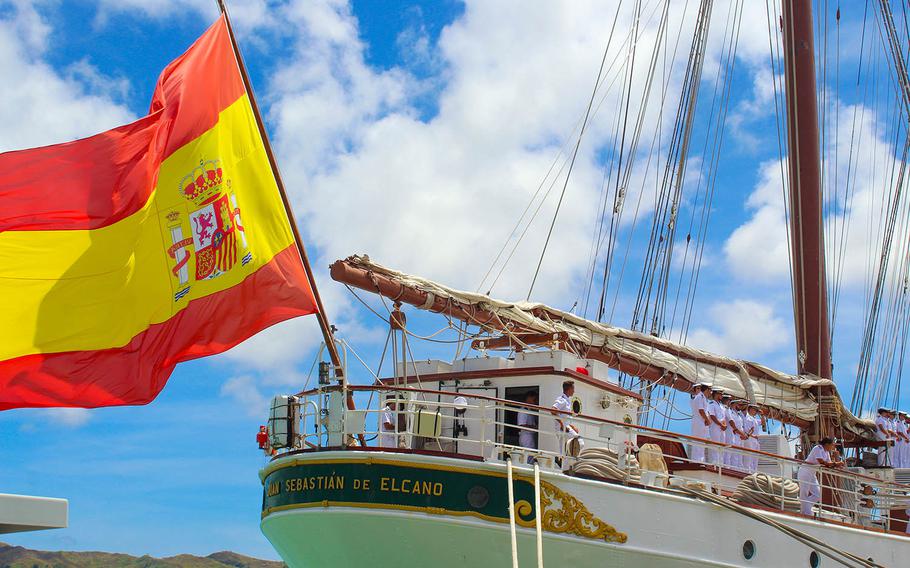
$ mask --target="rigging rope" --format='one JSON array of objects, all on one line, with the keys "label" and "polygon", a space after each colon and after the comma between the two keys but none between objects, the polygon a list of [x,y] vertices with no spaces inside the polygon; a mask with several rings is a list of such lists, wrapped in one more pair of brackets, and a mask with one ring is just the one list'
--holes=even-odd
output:
[{"label": "rigging rope", "polygon": [[[609,52],[616,21],[615,21],[605,48],[595,82],[574,149],[565,179],[544,244],[527,296],[529,301],[540,271],[565,195],[568,185],[585,132],[601,79]],[[640,1],[637,6],[636,23],[637,29],[640,13]]]},{"label": "rigging rope", "polygon": [[[488,287],[486,294],[490,294],[504,272],[550,194],[568,162],[568,157],[557,172],[533,213],[528,219],[523,230],[515,240],[509,253],[503,261],[496,276]],[[536,199],[552,170],[552,166],[507,238],[477,289],[481,290],[511,240],[520,227],[528,211]],[[611,71],[620,61],[624,78],[629,57],[621,58],[622,49],[636,41],[632,29],[618,46],[619,51],[607,70],[600,84],[604,84],[611,75]],[[596,116],[618,77],[618,73],[606,88],[596,88],[604,93],[591,113],[591,117]],[[559,157],[569,146],[569,141],[575,139],[575,133],[583,120],[583,115],[565,141],[562,148],[558,153],[554,163],[558,162]],[[649,12],[647,23],[653,18],[659,3],[655,2],[654,9]],[[624,1],[620,0],[617,9],[617,17]],[[614,27],[618,18],[614,16]]]},{"label": "rigging rope", "polygon": [[821,540],[805,532],[789,526],[769,516],[733,502],[725,498],[713,494],[707,491],[687,486],[680,486],[679,489],[697,498],[741,514],[778,530],[813,549],[817,552],[830,558],[841,565],[853,568],[857,567],[872,568],[885,568],[872,560],[860,557]]},{"label": "rigging rope", "polygon": [[[904,130],[903,150],[895,173],[895,163],[891,163],[890,182],[886,185],[894,190],[882,202],[881,219],[885,220],[880,243],[881,249],[875,271],[875,278],[867,313],[851,407],[854,412],[865,410],[868,404],[877,405],[888,399],[889,391],[899,393],[899,381],[894,381],[894,355],[900,339],[905,337],[898,316],[906,316],[907,304],[903,288],[910,267],[906,254],[896,267],[892,263],[892,248],[896,241],[910,241],[910,227],[907,222],[903,192],[906,181],[906,173],[910,139]],[[904,121],[891,120],[891,124],[904,123],[910,119],[910,86],[903,51],[888,0],[878,0],[879,11],[876,15],[880,39],[887,44],[888,63],[894,68],[898,90],[895,112],[904,115]],[[893,128],[893,143],[897,145],[901,130]]]}]

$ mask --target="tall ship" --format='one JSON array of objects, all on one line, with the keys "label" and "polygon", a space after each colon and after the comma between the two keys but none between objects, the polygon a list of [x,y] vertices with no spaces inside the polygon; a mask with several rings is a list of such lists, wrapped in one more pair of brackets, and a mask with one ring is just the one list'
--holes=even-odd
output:
[{"label": "tall ship", "polygon": [[[482,247],[494,260],[474,292],[390,268],[363,253],[334,261],[330,276],[383,323],[388,333],[378,361],[367,361],[329,322],[224,1],[217,1],[222,15],[159,75],[146,116],[90,137],[0,154],[0,296],[6,324],[0,344],[0,410],[34,407],[97,407],[149,404],[181,362],[222,353],[268,327],[294,317],[316,315],[324,340],[306,385],[274,397],[256,440],[267,457],[261,469],[261,530],[291,568],[364,566],[661,567],[897,567],[910,565],[910,417],[898,409],[910,326],[910,207],[906,166],[910,157],[910,9],[884,0],[865,2],[862,27],[841,34],[841,7],[826,0],[618,1],[583,115],[527,204],[496,212],[497,220],[519,213],[503,247]],[[769,73],[758,75],[752,105],[774,110],[778,160],[760,167],[762,200],[780,184],[782,223],[760,223],[747,260],[760,265],[777,242],[788,260],[794,327],[793,372],[705,349],[695,302],[707,284],[700,277],[717,194],[735,198],[742,176],[721,177],[727,131],[748,127],[731,119],[741,30],[767,26]],[[592,129],[611,134],[588,154],[604,171],[594,212],[589,262],[575,301],[537,302],[556,255],[579,242],[560,242],[558,222],[579,153]],[[66,526],[66,502],[1,496],[0,532]],[[849,394],[837,388],[850,382],[832,365],[832,338],[845,311],[863,318],[860,346],[846,372],[855,375]],[[516,250],[530,233],[543,243],[523,300],[499,300],[493,292],[504,277],[515,282]],[[859,269],[844,259],[860,255],[868,281],[863,299],[845,293],[841,284]],[[855,80],[843,78],[841,54],[858,64]],[[733,333],[764,333],[746,320],[737,322]],[[846,107],[839,93],[849,83],[857,103]],[[857,210],[871,222],[850,229]],[[872,188],[858,204],[857,183]]]},{"label": "tall ship", "polygon": [[[743,2],[720,6],[701,0],[690,15],[695,21],[674,39],[668,27],[669,4],[636,2],[630,30],[616,17],[588,105],[554,175],[543,182],[562,200],[581,140],[610,88],[623,89],[624,108],[613,109],[615,137],[582,309],[562,310],[533,301],[533,282],[525,301],[500,300],[487,293],[464,291],[387,267],[363,254],[332,263],[330,274],[386,323],[389,333],[376,371],[321,318],[325,338],[316,382],[272,400],[264,446],[270,458],[259,474],[263,490],[260,528],[289,566],[559,566],[904,567],[910,557],[910,468],[870,418],[870,408],[899,400],[895,386],[870,377],[891,373],[907,339],[893,292],[906,277],[891,245],[903,225],[904,156],[888,182],[881,250],[867,251],[878,263],[854,391],[850,400],[835,387],[831,355],[832,306],[830,276],[843,268],[825,252],[845,246],[836,226],[826,226],[830,170],[820,143],[831,120],[819,105],[818,60],[828,61],[828,22],[841,20],[826,3],[797,0],[768,3],[767,22],[742,22]],[[686,341],[695,290],[724,134],[740,26],[768,25],[774,104],[779,124],[796,341],[794,373],[704,350]],[[631,159],[648,144],[647,111],[673,123],[666,154],[657,153],[655,202],[647,252],[627,266],[618,236],[637,188]],[[894,75],[895,144],[909,144],[910,90],[900,27],[887,0],[868,3],[870,34],[879,34],[889,74]],[[740,441],[708,436],[713,423],[689,431],[688,422],[699,420],[698,404],[686,404],[700,390],[756,424]],[[619,268],[642,275],[630,325],[617,325],[615,279]],[[695,131],[705,139],[698,196],[686,196],[696,141]],[[408,317],[438,318],[451,341],[409,329]],[[656,94],[675,61],[685,67],[680,92]],[[708,37],[722,37],[724,48],[720,61],[706,62]],[[488,278],[501,276],[515,248],[502,248]],[[636,51],[644,28],[657,35],[651,54]],[[679,218],[686,199],[702,202],[693,220]],[[633,80],[633,64],[649,69],[644,87]],[[369,381],[350,381],[354,366],[367,368]],[[891,339],[887,349],[874,342],[883,335]],[[671,427],[673,419],[686,419],[685,427]],[[824,30],[824,51],[814,40]],[[533,200],[521,218],[535,213]],[[680,292],[687,299],[679,317]],[[441,344],[455,353],[441,357]],[[512,235],[523,236],[521,220]]]}]

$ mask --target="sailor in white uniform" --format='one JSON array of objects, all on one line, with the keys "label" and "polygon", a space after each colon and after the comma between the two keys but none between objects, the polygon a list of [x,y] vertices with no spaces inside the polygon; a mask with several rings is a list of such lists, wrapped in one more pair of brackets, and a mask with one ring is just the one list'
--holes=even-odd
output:
[{"label": "sailor in white uniform", "polygon": [[900,464],[895,467],[910,468],[910,430],[907,423],[908,417],[907,413],[903,411],[899,411],[895,420],[895,429],[900,439],[898,443]]},{"label": "sailor in white uniform", "polygon": [[[908,431],[908,437],[910,437],[910,413],[904,412],[902,416],[900,416],[904,422],[905,425]],[[908,466],[910,466],[910,461],[908,461]],[[910,453],[910,451],[907,452]]]},{"label": "sailor in white uniform", "polygon": [[[760,450],[760,445],[758,437],[762,430],[762,423],[758,405],[749,403],[744,422],[744,431],[748,438],[746,441],[746,448],[753,450]],[[753,454],[745,457],[744,467],[748,473],[753,473],[757,471],[758,460],[758,456]]]},{"label": "sailor in white uniform", "polygon": [[901,444],[902,440],[898,428],[898,423],[901,422],[897,409],[892,409],[889,411],[892,434],[894,442],[893,450],[892,467],[896,468],[901,467],[902,459],[902,451]]},{"label": "sailor in white uniform", "polygon": [[801,513],[805,515],[812,515],[813,505],[821,499],[821,491],[817,474],[818,466],[833,467],[841,466],[844,462],[833,462],[830,454],[835,448],[834,440],[830,438],[823,438],[809,453],[805,460],[805,464],[798,469],[799,490],[799,497],[801,505]]},{"label": "sailor in white uniform", "polygon": [[878,466],[890,466],[892,460],[891,455],[893,451],[892,446],[894,440],[891,422],[889,417],[890,411],[883,407],[878,409],[878,415],[875,419],[876,434],[876,439],[886,443],[879,449],[878,456]]},{"label": "sailor in white uniform", "polygon": [[[538,416],[529,412],[519,412],[517,418],[517,425],[523,428],[519,430],[519,445],[525,448],[534,449],[538,448],[537,432],[538,422]],[[527,391],[525,398],[525,403],[536,406],[538,405],[538,394],[534,391]]]},{"label": "sailor in white uniform", "polygon": [[570,422],[569,416],[573,413],[571,398],[574,394],[575,390],[574,381],[565,381],[562,386],[563,390],[562,394],[557,398],[552,406],[553,409],[570,414],[554,413],[556,417],[554,420],[557,432],[557,438],[559,442],[560,453],[564,453],[569,442],[573,439],[578,438],[579,432],[576,426]]},{"label": "sailor in white uniform", "polygon": [[[732,420],[731,427],[735,435],[733,445],[736,448],[746,448],[745,443],[748,438],[745,433],[745,415],[744,411],[747,401],[743,400],[736,400],[731,403]],[[730,463],[731,467],[738,470],[743,470],[745,456],[741,453],[732,453]]]},{"label": "sailor in white uniform", "polygon": [[[739,438],[737,434],[737,429],[735,421],[735,413],[732,407],[732,396],[725,393],[722,397],[722,403],[725,408],[727,427],[724,432],[724,443],[728,446],[735,447]],[[734,452],[728,451],[724,453],[723,463],[728,466],[734,467],[737,456]]]},{"label": "sailor in white uniform", "polygon": [[379,446],[385,448],[398,448],[395,415],[396,403],[394,398],[389,398],[386,405],[383,409],[380,422]]},{"label": "sailor in white uniform", "polygon": [[[691,435],[698,438],[707,439],[709,436],[709,429],[711,421],[708,415],[708,401],[705,393],[706,389],[710,393],[708,386],[704,384],[697,384],[693,386],[693,395],[691,401]],[[701,463],[705,462],[705,447],[692,444],[689,449],[689,457],[691,461]]]},{"label": "sailor in white uniform", "polygon": [[897,413],[896,421],[901,429],[900,432],[905,436],[904,443],[904,458],[901,467],[910,468],[910,416],[902,410]]},{"label": "sailor in white uniform", "polygon": [[[722,390],[717,389],[712,390],[713,397],[708,408],[711,421],[709,429],[709,436],[711,441],[720,444],[725,444],[725,432],[727,429],[727,421],[725,409],[721,401],[723,394]],[[720,448],[713,447],[708,449],[708,462],[717,465],[722,464],[722,453]]]}]

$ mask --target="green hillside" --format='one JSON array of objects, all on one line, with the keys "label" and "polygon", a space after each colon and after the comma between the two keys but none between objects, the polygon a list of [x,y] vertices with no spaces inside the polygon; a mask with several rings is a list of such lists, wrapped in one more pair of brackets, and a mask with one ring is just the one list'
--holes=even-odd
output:
[{"label": "green hillside", "polygon": [[266,561],[248,557],[227,551],[219,552],[203,557],[188,555],[181,555],[165,558],[155,558],[148,556],[136,557],[124,554],[97,552],[56,552],[31,550],[21,547],[0,543],[0,568],[177,568],[284,568],[284,564],[280,562]]}]

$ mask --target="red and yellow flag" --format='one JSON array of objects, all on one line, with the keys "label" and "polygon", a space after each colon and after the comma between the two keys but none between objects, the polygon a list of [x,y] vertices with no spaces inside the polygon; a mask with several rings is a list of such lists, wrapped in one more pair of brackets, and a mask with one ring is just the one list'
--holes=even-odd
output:
[{"label": "red and yellow flag", "polygon": [[164,70],[156,87],[149,114],[133,123],[72,143],[0,154],[0,382],[0,410],[18,407],[75,406],[88,407],[149,403],[160,391],[178,362],[222,352],[278,321],[316,312],[316,306],[240,72],[223,16],[185,53]]}]

